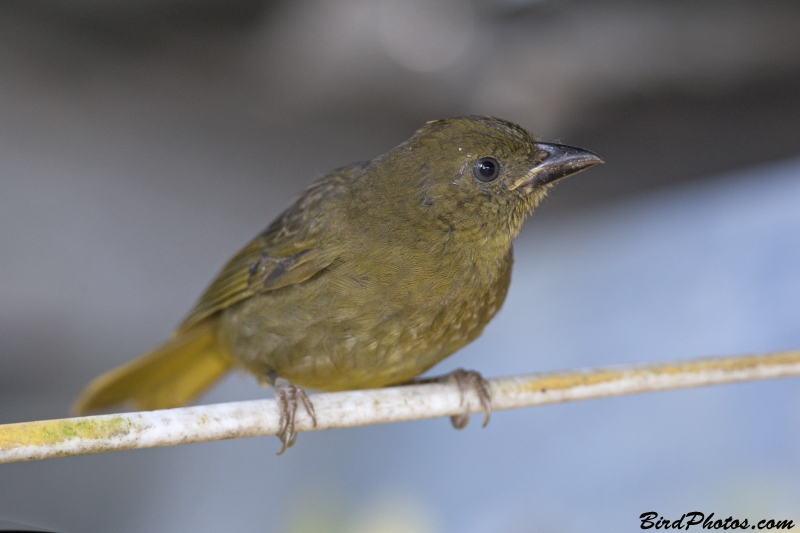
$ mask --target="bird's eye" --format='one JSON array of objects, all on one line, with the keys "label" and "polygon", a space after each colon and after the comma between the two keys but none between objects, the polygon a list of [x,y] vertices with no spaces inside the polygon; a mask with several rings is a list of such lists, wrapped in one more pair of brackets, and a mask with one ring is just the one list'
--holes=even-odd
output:
[{"label": "bird's eye", "polygon": [[497,178],[500,170],[500,165],[494,158],[488,157],[481,158],[474,164],[473,171],[474,177],[483,182],[490,182]]}]

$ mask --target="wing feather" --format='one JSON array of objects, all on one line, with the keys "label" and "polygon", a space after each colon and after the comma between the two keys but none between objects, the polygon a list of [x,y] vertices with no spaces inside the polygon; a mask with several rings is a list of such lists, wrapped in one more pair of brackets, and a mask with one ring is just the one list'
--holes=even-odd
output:
[{"label": "wing feather", "polygon": [[227,308],[260,292],[266,292],[304,281],[331,264],[339,254],[335,240],[330,238],[341,212],[342,203],[348,193],[350,183],[364,167],[366,163],[358,163],[333,172],[307,188],[295,202],[263,232],[249,243],[224,266],[175,333],[179,335],[195,325]]}]

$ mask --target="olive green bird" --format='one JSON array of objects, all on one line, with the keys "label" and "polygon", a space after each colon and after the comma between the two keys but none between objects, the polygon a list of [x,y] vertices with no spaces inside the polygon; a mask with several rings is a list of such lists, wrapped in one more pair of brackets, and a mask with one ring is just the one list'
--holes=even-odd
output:
[{"label": "olive green bird", "polygon": [[[294,419],[299,400],[315,420],[313,407],[302,388],[331,391],[380,387],[408,382],[476,338],[504,303],[512,269],[512,243],[525,219],[556,181],[603,161],[596,154],[579,148],[541,142],[520,126],[493,117],[469,116],[428,122],[407,141],[375,159],[336,170],[309,186],[283,214],[228,262],[168,342],[141,357],[96,378],[76,401],[75,410],[80,413],[130,402],[140,409],[168,408],[186,404],[235,366],[274,386],[281,408],[281,452],[295,442]],[[463,391],[474,387],[482,400],[486,421],[490,410],[488,388],[476,372],[457,371],[450,376]],[[469,412],[452,418],[455,426],[465,427]]]}]

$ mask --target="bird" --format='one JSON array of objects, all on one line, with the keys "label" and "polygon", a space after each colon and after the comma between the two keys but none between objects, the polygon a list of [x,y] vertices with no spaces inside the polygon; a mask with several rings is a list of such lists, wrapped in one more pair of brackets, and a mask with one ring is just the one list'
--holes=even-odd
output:
[{"label": "bird", "polygon": [[[593,152],[568,145],[544,142],[517,124],[490,116],[464,116],[427,122],[406,141],[381,156],[334,170],[307,187],[281,215],[228,261],[169,340],[153,350],[94,379],[76,400],[72,411],[83,414],[127,403],[143,411],[184,406],[233,368],[243,369],[273,387],[281,414],[279,455],[296,442],[295,414],[301,404],[316,425],[316,414],[305,390],[336,391],[382,387],[412,382],[434,365],[476,339],[501,308],[509,288],[513,259],[513,242],[525,220],[557,181],[604,161]],[[461,369],[436,379],[456,382],[463,396],[473,388],[480,398],[486,425],[491,410],[490,391],[480,373]],[[469,410],[452,417],[454,427],[465,428],[470,416]]]}]

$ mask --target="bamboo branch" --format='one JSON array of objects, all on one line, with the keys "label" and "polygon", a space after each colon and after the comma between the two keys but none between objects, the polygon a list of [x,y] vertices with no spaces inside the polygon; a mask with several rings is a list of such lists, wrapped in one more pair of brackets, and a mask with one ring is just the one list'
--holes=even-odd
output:
[{"label": "bamboo branch", "polygon": [[[0,425],[0,463],[5,463],[131,449],[277,434],[281,418],[275,400],[257,400],[154,411],[117,414]],[[751,356],[694,360],[672,363],[489,379],[494,411],[563,402],[709,385],[795,376],[800,376],[800,351]],[[437,383],[411,385],[370,390],[316,394],[312,396],[318,422],[315,429],[305,411],[298,409],[296,431],[305,431],[358,426],[449,416],[463,413],[460,395],[455,384]],[[471,392],[465,400],[471,413],[480,412],[478,397]]]}]

